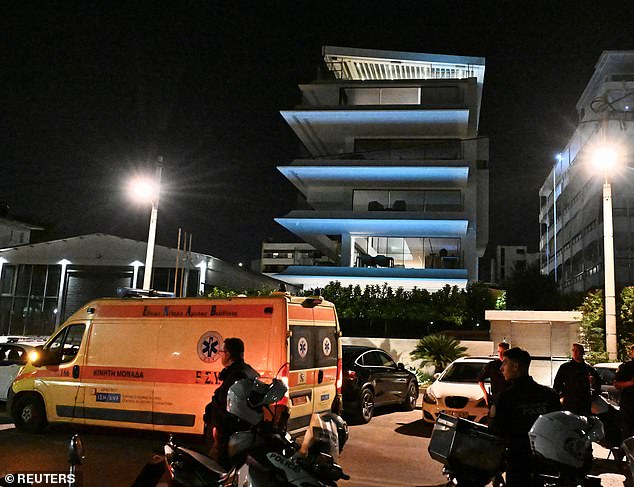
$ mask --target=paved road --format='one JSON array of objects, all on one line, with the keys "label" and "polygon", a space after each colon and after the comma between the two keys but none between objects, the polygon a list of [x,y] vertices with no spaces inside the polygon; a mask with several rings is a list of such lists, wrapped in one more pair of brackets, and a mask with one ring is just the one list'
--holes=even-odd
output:
[{"label": "paved road", "polygon": [[[130,430],[60,425],[52,426],[44,434],[28,435],[17,432],[4,412],[4,405],[0,405],[0,475],[12,472],[66,472],[66,445],[74,432],[79,432],[85,443],[87,462],[81,467],[84,487],[126,487],[130,485],[144,463],[150,459],[154,449],[161,450],[166,434]],[[430,458],[427,452],[432,427],[422,421],[420,408],[410,412],[401,412],[387,409],[382,411],[367,425],[350,426],[350,438],[339,461],[352,480],[339,482],[341,487],[438,487],[446,485],[441,472],[441,465]],[[608,453],[604,449],[595,448],[595,473],[601,475],[603,487],[623,487],[625,477],[612,461],[604,460]],[[184,441],[190,443],[197,441],[192,437],[185,437]]]},{"label": "paved road", "polygon": [[367,425],[350,426],[350,439],[341,456],[340,461],[345,470],[351,477],[350,481],[340,483],[341,486],[349,487],[394,486],[445,486],[446,480],[442,474],[442,466],[430,458],[427,449],[432,427],[422,421],[420,408],[410,412],[402,412],[391,410],[380,411]]}]

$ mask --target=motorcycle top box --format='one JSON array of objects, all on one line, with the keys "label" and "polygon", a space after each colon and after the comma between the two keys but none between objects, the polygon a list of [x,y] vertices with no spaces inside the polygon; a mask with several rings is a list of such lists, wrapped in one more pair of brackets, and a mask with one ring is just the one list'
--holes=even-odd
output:
[{"label": "motorcycle top box", "polygon": [[433,428],[428,450],[431,457],[444,465],[454,468],[473,469],[490,475],[494,475],[502,470],[502,464],[505,453],[505,446],[502,439],[490,434],[486,426],[461,418],[454,417],[441,412]]}]

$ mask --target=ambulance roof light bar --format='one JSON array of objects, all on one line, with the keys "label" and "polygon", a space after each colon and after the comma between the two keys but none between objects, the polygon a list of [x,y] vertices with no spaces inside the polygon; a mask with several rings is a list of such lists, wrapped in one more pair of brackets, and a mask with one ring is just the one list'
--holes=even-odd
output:
[{"label": "ambulance roof light bar", "polygon": [[154,289],[147,290],[125,287],[118,287],[117,290],[117,297],[121,298],[132,297],[151,297],[174,298],[175,294],[172,292],[152,290]]}]

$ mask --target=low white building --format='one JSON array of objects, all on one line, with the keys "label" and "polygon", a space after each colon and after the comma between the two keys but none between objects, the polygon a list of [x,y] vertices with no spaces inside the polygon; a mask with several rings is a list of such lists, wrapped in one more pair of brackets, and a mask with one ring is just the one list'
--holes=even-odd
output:
[{"label": "low white building", "polygon": [[[98,297],[114,297],[120,287],[142,287],[147,243],[105,234],[91,234],[35,244],[23,245],[0,250],[0,335],[13,334],[46,335],[83,304]],[[209,255],[193,252],[185,252],[163,246],[155,245],[151,289],[173,292],[177,295],[194,296],[204,293],[214,287],[222,287],[237,290],[278,290],[281,282],[269,277],[253,273]]]},{"label": "low white building", "polygon": [[507,342],[513,347],[519,347],[528,351],[532,358],[530,373],[538,382],[551,386],[556,373],[560,365],[570,357],[572,344],[580,341],[580,328],[582,317],[580,311],[539,311],[503,310],[486,310],[485,319],[490,321],[490,339],[494,345],[503,341]]}]

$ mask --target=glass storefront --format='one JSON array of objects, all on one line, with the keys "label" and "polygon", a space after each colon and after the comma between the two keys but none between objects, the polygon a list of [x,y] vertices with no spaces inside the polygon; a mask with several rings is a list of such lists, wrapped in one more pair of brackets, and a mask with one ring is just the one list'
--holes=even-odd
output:
[{"label": "glass storefront", "polygon": [[3,264],[0,279],[0,335],[47,335],[54,328],[57,309],[57,304],[59,285],[61,274],[61,265],[19,265]]}]

